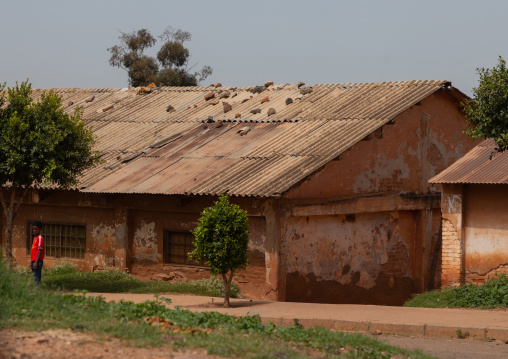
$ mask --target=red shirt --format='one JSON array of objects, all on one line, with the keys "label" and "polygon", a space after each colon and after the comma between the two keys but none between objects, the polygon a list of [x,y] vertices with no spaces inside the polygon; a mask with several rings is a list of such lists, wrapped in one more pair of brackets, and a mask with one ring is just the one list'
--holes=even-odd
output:
[{"label": "red shirt", "polygon": [[38,251],[39,253],[39,248],[42,248],[42,252],[40,257],[39,260],[43,260],[45,252],[44,247],[44,241],[43,237],[40,235],[38,236],[33,238],[33,243],[31,249],[31,261],[35,261],[37,259]]}]

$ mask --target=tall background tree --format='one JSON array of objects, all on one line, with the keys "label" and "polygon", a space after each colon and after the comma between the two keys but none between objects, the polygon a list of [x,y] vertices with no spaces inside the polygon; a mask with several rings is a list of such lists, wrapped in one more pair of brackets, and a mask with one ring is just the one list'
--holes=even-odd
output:
[{"label": "tall background tree", "polygon": [[193,232],[195,237],[194,244],[195,248],[188,256],[198,262],[203,262],[211,267],[211,273],[222,277],[225,289],[224,294],[224,306],[229,308],[229,302],[231,283],[235,272],[244,269],[248,264],[247,253],[249,237],[248,218],[247,213],[236,205],[230,203],[228,198],[224,193],[213,206],[205,209],[202,213],[197,226]]},{"label": "tall background tree", "polygon": [[5,254],[10,264],[12,260],[12,236],[13,222],[20,205],[29,190],[38,185],[52,183],[64,188],[75,185],[82,172],[100,161],[99,154],[93,150],[95,139],[91,129],[86,127],[81,117],[82,113],[77,107],[73,114],[67,114],[61,104],[61,97],[52,91],[43,93],[38,101],[33,101],[31,84],[27,81],[6,90],[6,84],[0,85],[0,200],[7,223],[5,230]]},{"label": "tall background tree", "polygon": [[493,138],[497,146],[495,151],[502,152],[508,149],[508,73],[505,60],[499,56],[499,61],[497,65],[491,69],[487,68],[478,68],[477,72],[479,75],[479,86],[473,89],[473,94],[472,98],[467,100],[462,104],[470,127],[465,133],[476,139],[481,138]]},{"label": "tall background tree", "polygon": [[189,68],[190,51],[182,44],[191,40],[191,33],[169,27],[159,37],[162,44],[155,57],[146,55],[145,50],[154,46],[157,41],[146,28],[128,33],[121,33],[120,39],[121,44],[107,49],[111,54],[109,62],[111,66],[122,68],[127,71],[130,85],[136,87],[154,83],[160,86],[195,86],[213,73],[211,66],[204,66],[201,70],[191,73],[193,66]]}]

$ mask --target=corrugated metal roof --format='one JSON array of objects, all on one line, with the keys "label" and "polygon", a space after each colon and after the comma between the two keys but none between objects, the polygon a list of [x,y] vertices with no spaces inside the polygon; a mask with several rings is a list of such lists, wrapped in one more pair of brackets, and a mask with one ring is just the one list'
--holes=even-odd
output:
[{"label": "corrugated metal roof", "polygon": [[[244,87],[167,87],[154,89],[150,94],[136,94],[136,89],[53,89],[60,94],[67,111],[72,113],[77,105],[83,110],[87,125],[92,126],[99,139],[97,149],[102,152],[105,163],[85,173],[80,182],[80,189],[86,192],[218,195],[226,190],[230,195],[247,196],[270,196],[281,194],[402,112],[440,89],[452,89],[448,81],[410,81],[358,84],[338,84],[305,86],[300,88],[296,85],[277,85],[266,88]],[[206,102],[204,95],[214,93],[214,99]],[[225,113],[223,103],[231,105],[232,109]],[[43,90],[34,90],[34,96],[38,98]],[[175,111],[167,111],[170,104]],[[290,97],[293,103],[285,104]],[[252,113],[257,108],[261,113]]]},{"label": "corrugated metal roof", "polygon": [[430,183],[467,184],[508,184],[508,152],[495,152],[496,145],[494,139],[488,139],[479,144],[460,159],[439,174],[429,180]]}]

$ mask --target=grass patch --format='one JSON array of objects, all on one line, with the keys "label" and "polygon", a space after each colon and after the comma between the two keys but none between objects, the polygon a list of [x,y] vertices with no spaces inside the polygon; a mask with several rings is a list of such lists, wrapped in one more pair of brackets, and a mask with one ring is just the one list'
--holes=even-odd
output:
[{"label": "grass patch", "polygon": [[441,290],[435,290],[412,296],[412,299],[403,304],[408,307],[440,308],[446,308],[451,306],[451,299],[453,292],[453,288],[449,288]]},{"label": "grass patch", "polygon": [[[224,295],[224,288],[223,281],[215,276],[208,279],[186,282],[178,282],[174,283],[170,282],[144,281],[139,280],[128,274],[114,269],[98,272],[83,272],[77,271],[73,263],[63,262],[49,269],[43,269],[42,280],[42,287],[47,289],[58,290],[85,290],[90,292],[107,293],[131,293],[146,294],[169,293],[181,293],[205,296],[216,296],[220,297]],[[232,282],[230,297],[237,298],[239,294],[238,286]],[[32,277],[31,272],[24,268],[20,268],[20,272],[30,281]]]},{"label": "grass patch", "polygon": [[0,328],[7,327],[24,330],[43,330],[51,328],[73,329],[81,331],[98,333],[105,341],[109,337],[123,338],[130,344],[141,346],[153,346],[170,345],[176,348],[205,348],[209,353],[229,357],[254,358],[306,358],[310,357],[347,358],[430,358],[418,351],[411,351],[391,346],[361,335],[330,331],[324,328],[304,329],[297,325],[290,327],[278,327],[272,324],[263,325],[259,316],[233,317],[215,312],[196,313],[180,309],[169,309],[165,304],[170,301],[161,297],[156,300],[138,304],[130,302],[107,302],[101,298],[64,294],[32,286],[23,275],[0,265]]},{"label": "grass patch", "polygon": [[470,308],[488,309],[508,306],[508,278],[504,273],[478,286],[473,284],[469,284],[459,287],[448,288],[441,290],[430,291],[413,297],[410,301],[406,302],[403,306],[414,307],[425,307],[430,308],[447,307]]}]

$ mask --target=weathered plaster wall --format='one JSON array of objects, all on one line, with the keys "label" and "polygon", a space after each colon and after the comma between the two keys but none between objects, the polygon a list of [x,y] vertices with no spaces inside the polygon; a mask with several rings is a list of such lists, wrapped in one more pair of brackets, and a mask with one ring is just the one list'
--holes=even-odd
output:
[{"label": "weathered plaster wall", "polygon": [[[86,195],[70,191],[66,192],[52,191],[41,194],[41,201],[37,203],[23,203],[14,224],[13,247],[13,254],[17,263],[25,266],[29,265],[30,257],[26,250],[27,226],[28,220],[40,220],[44,223],[77,224],[86,226],[86,252],[84,259],[61,259],[45,256],[45,267],[51,267],[56,261],[65,260],[77,264],[80,269],[87,271],[98,270],[108,266],[130,271],[141,278],[148,279],[154,274],[178,271],[182,273],[189,279],[198,279],[210,277],[209,269],[201,267],[163,264],[163,230],[189,231],[194,228],[202,210],[213,203],[214,198],[202,198],[194,199],[159,196]],[[257,200],[233,200],[249,212],[250,239],[248,256],[250,263],[246,271],[238,272],[234,279],[244,292],[254,297],[264,298],[266,273],[265,262],[266,222],[259,212]],[[2,216],[1,227],[5,228],[5,221]]]},{"label": "weathered plaster wall", "polygon": [[350,197],[375,193],[425,193],[439,191],[427,182],[428,180],[461,157],[475,145],[473,141],[462,133],[465,127],[465,120],[458,110],[458,104],[445,94],[439,93],[426,98],[420,105],[414,106],[395,118],[393,123],[385,125],[368,139],[359,142],[300,185],[289,191],[284,198],[319,198],[328,199]]},{"label": "weathered plaster wall", "polygon": [[115,266],[115,251],[116,247],[115,240],[115,227],[111,217],[112,211],[103,211],[107,213],[107,217],[100,217],[107,218],[104,222],[96,223],[91,223],[87,225],[87,255],[93,262],[94,267]]},{"label": "weathered plaster wall", "polygon": [[[440,233],[439,186],[428,185],[428,180],[465,154],[475,143],[463,133],[465,122],[457,101],[443,91],[428,97],[358,143],[284,195],[285,202],[290,203],[292,215],[298,217],[289,219],[282,235],[283,263],[281,273],[285,273],[287,300],[303,301],[390,304],[400,304],[414,293],[425,291],[439,286],[443,276],[440,249]],[[334,220],[333,214],[339,218],[356,217],[356,224]],[[398,221],[386,216],[387,213],[398,213]]]},{"label": "weathered plaster wall", "polygon": [[502,273],[508,273],[508,201],[508,185],[468,185],[464,207],[464,260],[465,282],[480,283]]},{"label": "weathered plaster wall", "polygon": [[[92,271],[94,267],[99,266],[114,265],[115,251],[115,229],[113,217],[114,211],[110,209],[100,208],[89,208],[78,205],[81,203],[75,194],[69,193],[69,199],[74,199],[75,206],[60,206],[50,203],[44,205],[38,204],[25,204],[21,206],[14,223],[13,244],[13,255],[17,263],[24,266],[28,266],[30,262],[30,256],[26,249],[27,233],[31,233],[31,229],[27,227],[28,221],[33,220],[40,220],[47,223],[52,223],[82,225],[86,225],[86,247],[85,258],[81,259],[64,259],[67,261],[75,263],[82,270]],[[57,262],[63,260],[47,256],[45,259],[45,266],[51,267]]]},{"label": "weathered plaster wall", "polygon": [[326,302],[331,303],[372,303],[394,305],[400,304],[413,293],[412,266],[411,259],[415,244],[411,241],[416,231],[412,213],[404,213],[401,218],[399,211],[350,215],[299,217],[288,218],[285,240],[286,254],[286,290],[287,300],[292,301]]},{"label": "weathered plaster wall", "polygon": [[502,273],[508,273],[508,204],[504,199],[508,194],[508,187],[503,185],[454,185],[444,184],[442,200],[443,233],[443,247],[442,251],[443,265],[442,286],[456,286],[466,283],[474,283],[479,284]]},{"label": "weathered plaster wall", "polygon": [[457,185],[443,184],[442,189],[441,205],[442,211],[442,270],[441,287],[457,286],[463,283],[463,268],[462,263],[464,254],[462,237],[463,227],[463,206],[464,200],[463,189],[463,185]]},{"label": "weathered plaster wall", "polygon": [[265,286],[266,278],[266,266],[265,259],[266,241],[267,237],[266,232],[266,221],[264,217],[252,216],[249,218],[250,238],[248,254],[249,265],[245,271],[242,271],[235,274],[234,280],[236,281],[243,293],[249,296],[257,298],[265,298],[266,296]]},{"label": "weathered plaster wall", "polygon": [[[163,239],[165,230],[187,232],[195,228],[200,213],[195,213],[160,211],[134,210],[132,214],[133,226],[133,233],[131,254],[132,260],[132,273],[148,278],[152,275],[158,273],[167,273],[173,271],[182,272],[188,279],[200,279],[209,277],[209,270],[201,267],[186,265],[163,264]],[[258,297],[264,296],[265,270],[264,252],[265,248],[265,223],[264,218],[256,216],[249,217],[250,237],[248,256],[250,264],[245,271],[237,273],[234,278],[238,284],[250,293]]]}]

